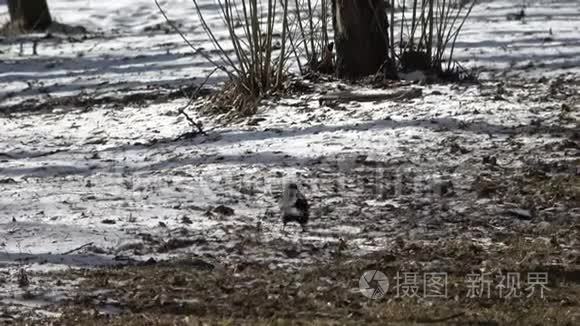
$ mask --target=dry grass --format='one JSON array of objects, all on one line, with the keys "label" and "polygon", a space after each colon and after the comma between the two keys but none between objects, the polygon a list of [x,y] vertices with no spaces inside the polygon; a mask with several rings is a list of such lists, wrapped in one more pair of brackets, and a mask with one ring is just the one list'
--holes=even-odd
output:
[{"label": "dry grass", "polygon": [[222,115],[224,121],[231,121],[239,118],[243,118],[251,116],[255,114],[261,100],[274,94],[280,95],[286,92],[286,82],[287,77],[283,77],[283,83],[275,89],[271,89],[265,94],[256,94],[250,91],[242,84],[236,81],[230,81],[225,83],[222,88],[213,93],[206,102],[205,107],[202,107],[203,112],[211,116],[218,115]]},{"label": "dry grass", "polygon": [[[57,322],[63,325],[189,325],[283,325],[312,324],[317,325],[360,324],[379,325],[388,322],[399,324],[430,323],[483,324],[493,325],[510,323],[532,325],[548,324],[571,325],[580,323],[580,272],[578,265],[560,266],[557,270],[545,264],[535,265],[532,259],[519,259],[523,256],[556,259],[561,253],[557,246],[518,238],[500,245],[487,248],[471,242],[448,240],[429,245],[418,243],[402,243],[388,252],[378,253],[362,258],[344,257],[325,265],[289,271],[258,264],[239,265],[235,268],[197,269],[195,265],[185,261],[157,265],[86,271],[70,271],[65,274],[56,273],[54,277],[77,279],[82,278],[81,289],[75,300],[57,309],[65,314]],[[372,269],[381,270],[393,281],[397,272],[445,271],[448,275],[448,295],[447,299],[397,298],[392,288],[383,299],[369,300],[358,292],[358,281],[363,272]],[[487,266],[489,272],[500,271],[549,271],[549,290],[544,300],[538,296],[506,299],[495,296],[488,298],[466,298],[467,290],[464,285],[466,275],[474,271],[475,266]],[[100,313],[105,298],[124,312],[119,315],[109,316]],[[438,260],[439,265],[428,264]]]}]

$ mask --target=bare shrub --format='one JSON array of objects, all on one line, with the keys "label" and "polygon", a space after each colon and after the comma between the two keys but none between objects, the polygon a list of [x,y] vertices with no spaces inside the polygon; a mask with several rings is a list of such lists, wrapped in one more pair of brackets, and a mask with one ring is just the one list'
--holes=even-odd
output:
[{"label": "bare shrub", "polygon": [[477,0],[400,0],[401,12],[401,20],[395,25],[394,16],[395,0],[391,0],[391,25],[389,30],[391,53],[394,57],[398,57],[399,62],[404,70],[422,70],[433,69],[439,71],[449,71],[454,68],[453,63],[453,54],[457,38],[465,22],[469,16]]},{"label": "bare shrub", "polygon": [[207,14],[200,5],[198,0],[192,0],[204,31],[214,47],[221,65],[225,66],[230,77],[221,94],[223,100],[215,103],[229,103],[229,107],[236,109],[244,115],[253,113],[259,100],[265,96],[281,89],[286,78],[288,56],[287,45],[288,37],[287,33],[288,17],[288,0],[284,0],[279,4],[274,0],[216,0],[222,20],[226,27],[229,38],[224,41],[218,39],[214,30],[207,22],[206,18]]},{"label": "bare shrub", "polygon": [[[329,41],[329,13],[331,0],[323,0],[314,2],[311,0],[293,0],[294,8],[289,11],[289,19],[288,32],[296,62],[301,73],[304,74],[310,71],[328,70],[329,66],[328,62],[329,58],[327,54],[328,50],[332,51],[332,42]],[[306,63],[301,62],[304,57],[307,59]]]},{"label": "bare shrub", "polygon": [[[223,88],[212,97],[211,102],[218,112],[231,112],[233,108],[238,116],[253,115],[260,100],[274,93],[284,90],[291,63],[297,64],[301,73],[318,68],[323,61],[328,67],[328,42],[328,0],[314,2],[307,0],[215,0],[218,8],[218,16],[227,29],[227,38],[218,36],[218,30],[209,23],[210,14],[215,16],[215,9],[202,6],[199,0],[192,0],[197,16],[208,39],[214,48],[215,56],[211,57],[191,44],[166,15],[156,0],[157,5],[169,24],[181,35],[184,40],[196,53],[200,53],[212,64],[227,75],[228,79]],[[305,56],[307,63],[302,62]]]}]

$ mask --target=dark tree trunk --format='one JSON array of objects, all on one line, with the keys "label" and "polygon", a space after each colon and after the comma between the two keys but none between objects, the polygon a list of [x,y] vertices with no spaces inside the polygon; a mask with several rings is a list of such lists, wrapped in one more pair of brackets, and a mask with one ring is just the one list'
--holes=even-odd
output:
[{"label": "dark tree trunk", "polygon": [[52,21],[48,6],[46,0],[8,0],[9,12],[12,24],[20,26],[23,29],[27,31],[44,31],[51,25]]},{"label": "dark tree trunk", "polygon": [[337,55],[336,66],[336,73],[339,78],[354,79],[376,73],[388,59],[388,26],[384,0],[333,0],[332,5],[334,35]]}]

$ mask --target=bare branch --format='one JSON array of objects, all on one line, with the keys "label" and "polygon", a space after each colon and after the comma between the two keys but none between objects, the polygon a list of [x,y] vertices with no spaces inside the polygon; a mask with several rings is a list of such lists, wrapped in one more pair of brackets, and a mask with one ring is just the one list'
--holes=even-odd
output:
[{"label": "bare branch", "polygon": [[[193,102],[198,96],[200,92],[205,85],[208,81],[211,76],[220,68],[216,67],[211,71],[197,88],[195,92],[191,95],[188,102],[182,107],[178,109],[178,113],[184,116],[185,118],[195,129],[192,133],[188,133],[188,136],[193,136],[201,134],[206,135],[208,134],[203,130],[203,126],[201,122],[193,120],[185,111]],[[180,139],[186,135],[182,135],[177,138]]]},{"label": "bare branch", "polygon": [[168,17],[165,12],[161,7],[157,0],[154,1],[162,15],[163,15],[168,24],[175,30],[186,43],[195,53],[199,53],[201,55],[218,69],[226,73],[230,78],[234,77],[224,66],[219,64],[212,59],[200,49],[196,48],[185,36],[177,27]]}]

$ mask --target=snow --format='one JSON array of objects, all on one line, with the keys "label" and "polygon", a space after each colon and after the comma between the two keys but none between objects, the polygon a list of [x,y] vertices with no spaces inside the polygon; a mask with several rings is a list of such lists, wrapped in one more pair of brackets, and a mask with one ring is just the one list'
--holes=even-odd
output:
[{"label": "snow", "polygon": [[[384,248],[402,235],[412,239],[432,241],[447,237],[469,237],[454,226],[427,232],[428,227],[455,219],[495,219],[495,204],[467,194],[460,199],[436,198],[451,209],[433,214],[429,189],[442,180],[452,180],[456,191],[467,193],[474,179],[487,172],[481,162],[485,155],[496,155],[500,167],[515,169],[534,159],[559,161],[573,166],[578,153],[560,150],[543,159],[544,147],[565,142],[569,133],[580,130],[576,122],[560,122],[562,101],[548,96],[551,85],[525,82],[539,78],[560,76],[570,86],[578,79],[579,8],[574,0],[527,1],[525,21],[507,21],[505,17],[521,8],[512,1],[490,1],[477,5],[457,43],[456,57],[468,67],[481,69],[491,81],[478,85],[402,85],[401,89],[421,88],[422,96],[408,100],[355,103],[333,107],[319,104],[320,93],[346,88],[362,94],[385,94],[393,91],[332,82],[315,86],[317,92],[265,103],[253,118],[225,126],[216,120],[193,110],[189,114],[203,122],[208,135],[189,140],[174,140],[191,128],[176,110],[187,102],[186,97],[154,103],[54,107],[42,112],[4,112],[3,107],[19,108],[30,101],[88,95],[95,98],[187,86],[200,81],[213,67],[198,54],[193,54],[177,34],[146,30],[165,22],[152,0],[49,1],[55,19],[103,33],[87,39],[54,39],[39,43],[37,56],[31,56],[31,42],[24,40],[24,53],[19,56],[19,42],[0,41],[0,272],[23,268],[44,273],[64,266],[89,267],[127,263],[122,257],[140,261],[194,255],[226,264],[248,258],[284,266],[328,259],[328,252],[317,255],[302,254],[297,261],[282,255],[278,243],[305,251],[347,241],[352,252],[360,254]],[[314,207],[308,234],[301,234],[297,226],[284,235],[277,211],[277,197],[285,181],[295,179]],[[198,48],[212,49],[201,30],[190,0],[174,0],[159,2]],[[157,250],[148,237],[160,242],[181,236],[194,241],[194,245],[167,253]],[[509,77],[521,82],[520,87],[510,86],[504,99],[496,99],[497,80]],[[220,204],[236,209],[234,216],[222,216],[210,211]],[[561,132],[537,131],[526,133],[537,120],[547,127],[561,128]],[[17,289],[0,290],[0,302],[14,303],[9,294]],[[258,239],[262,246],[237,250],[249,239]],[[579,207],[569,209],[570,220],[580,217]],[[572,117],[579,121],[578,103],[572,103]],[[364,190],[370,184],[359,176],[364,174],[374,188],[370,194]],[[212,16],[209,24],[220,26],[219,16]],[[216,5],[210,0],[203,2],[210,11]],[[209,85],[218,84],[224,77],[216,76]],[[7,9],[0,6],[0,17],[5,17]],[[474,241],[489,242],[483,235]],[[472,153],[464,156],[456,148]]]}]

